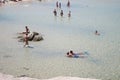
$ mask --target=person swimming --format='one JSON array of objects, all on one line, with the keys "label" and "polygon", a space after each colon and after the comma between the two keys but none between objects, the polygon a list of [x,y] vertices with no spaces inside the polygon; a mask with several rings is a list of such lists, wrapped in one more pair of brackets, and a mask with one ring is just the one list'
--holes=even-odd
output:
[{"label": "person swimming", "polygon": [[85,54],[81,52],[82,53],[74,53],[71,49],[70,51],[66,53],[67,57],[73,58],[77,58],[82,57],[80,56]]},{"label": "person swimming", "polygon": [[68,52],[67,53],[67,57],[73,57],[73,55]]},{"label": "person swimming", "polygon": [[97,29],[95,32],[95,35],[100,35],[100,33],[98,33]]}]

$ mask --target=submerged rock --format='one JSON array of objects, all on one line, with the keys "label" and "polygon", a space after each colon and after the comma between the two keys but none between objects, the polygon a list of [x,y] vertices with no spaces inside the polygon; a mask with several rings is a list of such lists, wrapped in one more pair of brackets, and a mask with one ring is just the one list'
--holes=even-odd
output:
[{"label": "submerged rock", "polygon": [[34,41],[39,41],[43,40],[43,37],[39,35],[38,35],[34,37],[33,40]]},{"label": "submerged rock", "polygon": [[9,58],[13,56],[7,55],[2,56],[5,58]]},{"label": "submerged rock", "polygon": [[19,75],[21,76],[16,76],[19,77],[27,77],[27,75]]},{"label": "submerged rock", "polygon": [[26,67],[22,67],[24,68],[23,69],[28,70],[30,69]]}]

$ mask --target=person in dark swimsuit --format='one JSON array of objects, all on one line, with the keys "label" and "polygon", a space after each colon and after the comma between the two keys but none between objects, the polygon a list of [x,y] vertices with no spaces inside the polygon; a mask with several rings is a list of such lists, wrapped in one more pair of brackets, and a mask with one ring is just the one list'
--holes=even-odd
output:
[{"label": "person in dark swimsuit", "polygon": [[67,7],[70,7],[70,1],[68,0],[67,5]]},{"label": "person in dark swimsuit", "polygon": [[29,34],[30,32],[29,28],[27,27],[29,26],[25,26],[26,32],[26,34]]},{"label": "person in dark swimsuit", "polygon": [[56,15],[57,17],[57,12],[55,8],[53,12],[55,17]]}]

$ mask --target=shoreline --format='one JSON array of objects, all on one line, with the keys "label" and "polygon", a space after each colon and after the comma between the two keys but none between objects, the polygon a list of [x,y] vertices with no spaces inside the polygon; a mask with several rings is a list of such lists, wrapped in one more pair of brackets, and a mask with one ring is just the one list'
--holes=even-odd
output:
[{"label": "shoreline", "polygon": [[15,4],[21,2],[33,2],[35,0],[24,0],[20,1],[12,1],[2,2],[0,3],[1,5],[3,4],[7,5],[5,4]]},{"label": "shoreline", "polygon": [[39,79],[27,77],[14,77],[14,76],[1,73],[0,74],[0,79],[5,80],[99,80],[101,79],[96,79],[86,78],[72,77],[64,76],[60,76],[48,79]]}]

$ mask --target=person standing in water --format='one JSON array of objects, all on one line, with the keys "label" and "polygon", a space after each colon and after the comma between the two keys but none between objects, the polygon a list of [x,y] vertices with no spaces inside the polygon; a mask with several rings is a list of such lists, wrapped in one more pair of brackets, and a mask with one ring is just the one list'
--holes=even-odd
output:
[{"label": "person standing in water", "polygon": [[61,17],[63,17],[63,11],[62,9],[60,13]]},{"label": "person standing in water", "polygon": [[61,1],[59,4],[59,8],[61,9]]},{"label": "person standing in water", "polygon": [[57,12],[55,8],[53,12],[55,17],[56,15],[57,17]]},{"label": "person standing in water", "polygon": [[69,11],[68,16],[69,17],[71,17],[71,11]]},{"label": "person standing in water", "polygon": [[28,40],[28,34],[25,34],[25,43],[24,47],[28,46],[29,45]]},{"label": "person standing in water", "polygon": [[56,4],[57,9],[59,5],[58,4],[58,0],[56,3]]},{"label": "person standing in water", "polygon": [[68,0],[67,5],[67,7],[70,7],[70,1]]},{"label": "person standing in water", "polygon": [[24,47],[28,46],[29,45],[28,40],[28,35],[30,32],[29,28],[27,27],[29,26],[25,26],[26,31],[25,34],[25,43]]}]

